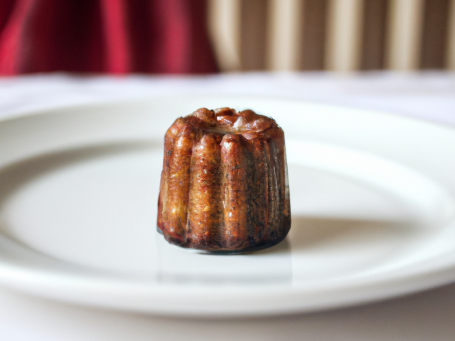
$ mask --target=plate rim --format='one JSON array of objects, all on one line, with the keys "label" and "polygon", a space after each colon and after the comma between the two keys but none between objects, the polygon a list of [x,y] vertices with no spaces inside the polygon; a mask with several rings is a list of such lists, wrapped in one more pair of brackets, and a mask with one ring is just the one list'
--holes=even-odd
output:
[{"label": "plate rim", "polygon": [[[413,274],[420,278],[419,284],[413,288],[390,290],[388,292],[378,293],[373,297],[367,298],[348,299],[349,302],[327,303],[317,307],[297,308],[287,308],[264,310],[252,310],[240,309],[233,311],[221,311],[216,309],[209,312],[196,309],[186,311],[176,308],[168,310],[162,308],[140,307],[125,306],[121,307],[117,304],[110,305],[105,303],[95,301],[82,303],[88,305],[146,312],[162,315],[195,315],[203,317],[214,316],[245,316],[272,315],[311,312],[368,303],[376,301],[410,294],[450,283],[455,280],[455,273],[449,273],[455,266],[455,261],[451,268],[437,269],[433,273],[427,272]],[[161,101],[165,98],[190,98],[199,97],[212,98],[216,97],[245,99],[252,98],[256,100],[273,100],[308,104],[329,109],[344,109],[387,117],[393,120],[419,122],[436,127],[446,129],[451,133],[455,134],[455,127],[441,123],[381,111],[305,101],[294,98],[287,98],[282,96],[240,95],[233,94],[227,95],[220,94],[200,95],[169,95],[156,97],[151,96],[129,99],[119,99],[112,101],[105,101],[54,106],[48,109],[42,108],[38,110],[28,109],[16,112],[12,115],[0,118],[0,125],[10,121],[42,116],[61,115],[66,109],[81,109],[88,108],[95,109],[119,104],[124,105],[137,104],[157,99]],[[52,281],[45,281],[51,277],[58,283],[62,283],[63,278],[75,280],[83,288],[95,284],[105,277],[96,278],[88,276],[72,278],[68,274],[58,273],[37,274],[35,269],[31,269],[24,266],[9,266],[0,257],[0,282],[12,288],[18,288],[29,293],[37,295],[64,301],[72,301],[70,299],[50,294],[43,294],[46,290],[42,289],[40,294],[25,284],[32,276],[36,278],[41,276],[40,283],[52,288]],[[157,295],[165,291],[170,291],[174,286],[167,284],[151,285],[147,282],[147,289],[159,288],[160,292],[148,292],[149,298],[158,299]],[[287,289],[287,295],[305,295],[303,288],[290,285],[284,285]],[[74,293],[76,287],[66,284],[57,288],[71,288],[66,291]],[[195,294],[193,288],[184,287],[185,295]],[[142,282],[135,290],[145,293],[145,288]],[[118,285],[117,292],[125,285],[125,281],[120,281]],[[71,302],[81,305],[81,297]],[[395,277],[395,285],[399,285],[400,279]],[[235,288],[236,294],[241,294],[239,288]],[[212,294],[211,298],[216,298],[209,290],[206,294]],[[176,292],[168,292],[169,298]],[[107,282],[112,282],[113,279],[108,277]],[[251,289],[244,292],[251,295]],[[282,292],[283,284],[278,285]],[[115,296],[115,292],[111,292],[111,297]],[[269,285],[266,290],[273,289]],[[257,286],[253,289],[257,293]],[[388,284],[394,283],[389,280]]]}]

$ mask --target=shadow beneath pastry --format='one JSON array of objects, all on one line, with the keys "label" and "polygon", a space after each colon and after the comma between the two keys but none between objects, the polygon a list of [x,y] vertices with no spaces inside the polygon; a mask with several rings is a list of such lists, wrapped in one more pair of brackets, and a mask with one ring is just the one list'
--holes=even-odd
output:
[{"label": "shadow beneath pastry", "polygon": [[[218,256],[236,256],[243,255],[256,256],[266,254],[270,254],[285,253],[289,252],[289,244],[286,239],[285,239],[277,244],[263,249],[264,246],[261,246],[257,249],[252,249],[236,251],[213,251],[215,252],[210,251],[191,249],[185,249],[189,252],[203,255]],[[163,234],[161,230],[157,229],[159,234]]]},{"label": "shadow beneath pastry", "polygon": [[300,257],[335,257],[332,262],[336,263],[337,254],[342,255],[346,250],[357,255],[354,251],[377,245],[383,241],[385,246],[391,238],[399,245],[401,239],[405,239],[414,235],[419,227],[410,221],[369,220],[365,219],[317,217],[293,215],[290,233],[282,242],[270,248],[258,251],[232,255],[203,253],[180,248],[169,244],[161,237],[157,238],[158,242],[157,249],[160,254],[160,282],[181,283],[246,284],[287,283],[291,284],[294,277],[293,256],[300,255],[299,266],[305,267],[307,262]]},{"label": "shadow beneath pastry", "polygon": [[166,242],[163,236],[157,236],[157,250],[159,254],[160,272],[158,278],[159,282],[185,284],[193,283],[204,284],[230,284],[234,285],[278,283],[292,283],[292,261],[289,243],[286,239],[280,243],[270,248],[258,251],[238,254],[219,254],[203,253],[196,251],[177,247]]},{"label": "shadow beneath pastry", "polygon": [[315,217],[307,216],[293,216],[292,221],[291,230],[287,238],[291,245],[293,251],[302,251],[314,249],[342,243],[348,243],[352,244],[370,242],[376,242],[381,239],[404,239],[416,234],[420,228],[415,222],[404,220],[370,220],[366,219],[342,218]]},{"label": "shadow beneath pastry", "polygon": [[266,249],[261,250],[257,251],[253,251],[245,253],[245,255],[256,257],[259,257],[263,255],[269,255],[288,254],[290,251],[290,245],[286,237],[285,239],[276,245],[273,246]]},{"label": "shadow beneath pastry", "polygon": [[291,283],[293,279],[293,256],[297,253],[301,255],[310,254],[322,256],[330,254],[335,258],[337,253],[356,246],[365,247],[369,245],[375,245],[382,240],[387,243],[388,239],[392,238],[396,240],[405,239],[416,233],[416,226],[410,221],[386,221],[346,218],[316,217],[293,215],[290,233],[281,243],[267,249],[234,255],[202,253],[176,247],[167,243],[163,237],[158,238],[158,246],[161,262],[161,269],[160,279],[165,282],[173,282],[186,283],[190,282],[243,284],[250,283]]}]

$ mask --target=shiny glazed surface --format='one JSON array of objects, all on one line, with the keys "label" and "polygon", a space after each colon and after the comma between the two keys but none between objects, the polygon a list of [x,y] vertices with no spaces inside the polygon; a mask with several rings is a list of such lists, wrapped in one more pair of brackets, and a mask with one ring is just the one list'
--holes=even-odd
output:
[{"label": "shiny glazed surface", "polygon": [[234,109],[224,108],[213,110],[202,108],[185,117],[178,118],[168,130],[165,137],[163,166],[158,204],[158,228],[168,242],[184,247],[214,252],[234,253],[262,249],[275,245],[284,239],[289,231],[291,223],[289,194],[284,135],[283,131],[272,118],[256,114],[251,110],[246,110],[236,113]]}]

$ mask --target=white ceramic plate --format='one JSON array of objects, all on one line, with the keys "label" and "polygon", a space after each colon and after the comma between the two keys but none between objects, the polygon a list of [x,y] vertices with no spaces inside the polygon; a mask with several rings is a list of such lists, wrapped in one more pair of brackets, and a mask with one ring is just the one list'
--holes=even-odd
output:
[{"label": "white ceramic plate", "polygon": [[[409,293],[447,283],[455,279],[455,158],[455,131],[449,128],[379,113],[306,103],[290,100],[231,96],[182,96],[123,103],[74,107],[29,114],[0,122],[0,284],[41,296],[80,304],[162,314],[214,316],[274,314],[313,311],[362,303]],[[168,245],[155,230],[157,196],[162,162],[162,136],[175,118],[203,106],[211,108],[230,106],[238,109],[251,108],[262,114],[273,116],[285,131],[289,166],[292,218],[291,232],[283,243],[268,250],[236,256],[204,255]]]}]

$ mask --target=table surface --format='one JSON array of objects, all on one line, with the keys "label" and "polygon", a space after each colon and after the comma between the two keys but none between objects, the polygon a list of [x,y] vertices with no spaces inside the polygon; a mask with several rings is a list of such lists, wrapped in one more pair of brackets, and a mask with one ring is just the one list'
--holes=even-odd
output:
[{"label": "table surface", "polygon": [[[101,341],[132,340],[175,340],[182,337],[186,340],[326,340],[348,341],[363,340],[414,340],[454,340],[455,330],[455,284],[396,299],[361,306],[316,313],[262,318],[222,319],[200,319],[163,317],[96,309],[60,303],[26,295],[0,287],[0,340],[40,341],[93,340]],[[455,73],[441,73],[437,72],[402,74],[386,72],[363,73],[344,75],[316,72],[272,74],[265,73],[231,74],[202,77],[157,77],[133,76],[120,78],[102,77],[72,77],[62,74],[29,76],[13,78],[0,78],[0,118],[14,116],[26,112],[72,104],[104,102],[111,100],[139,98],[169,94],[249,94],[295,98],[309,101],[384,111],[455,126]]]}]

